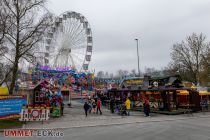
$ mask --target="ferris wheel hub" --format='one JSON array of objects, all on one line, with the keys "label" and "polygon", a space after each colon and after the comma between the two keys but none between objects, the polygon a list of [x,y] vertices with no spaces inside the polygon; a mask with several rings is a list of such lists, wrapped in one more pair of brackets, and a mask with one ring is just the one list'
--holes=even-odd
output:
[{"label": "ferris wheel hub", "polygon": [[71,48],[63,48],[59,51],[62,53],[67,53],[65,52],[71,53]]}]

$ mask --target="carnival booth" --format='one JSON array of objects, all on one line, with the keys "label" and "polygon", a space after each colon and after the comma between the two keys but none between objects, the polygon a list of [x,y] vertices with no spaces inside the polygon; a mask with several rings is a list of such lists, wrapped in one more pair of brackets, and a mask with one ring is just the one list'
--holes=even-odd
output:
[{"label": "carnival booth", "polygon": [[70,104],[71,97],[72,94],[79,90],[79,95],[81,95],[82,91],[87,91],[89,94],[89,91],[93,91],[94,79],[94,77],[92,73],[79,72],[79,73],[73,68],[68,67],[60,68],[54,68],[47,66],[41,66],[37,65],[35,69],[32,72],[32,80],[35,85],[33,89],[33,106],[40,105],[45,105],[50,106],[51,110],[52,116],[59,117],[62,112],[61,108],[62,109],[64,105],[64,101]]},{"label": "carnival booth", "polygon": [[208,87],[197,87],[197,89],[199,93],[200,99],[200,103],[202,111],[209,111],[209,107],[210,95],[210,88]]},{"label": "carnival booth", "polygon": [[[167,77],[153,78],[146,76],[145,76],[142,83],[138,87],[138,88],[131,89],[133,88],[128,89],[125,85],[127,84],[122,84],[123,86],[124,87],[118,90],[109,90],[108,93],[109,97],[116,97],[122,101],[123,103],[127,96],[131,99],[133,109],[136,110],[142,109],[144,100],[149,100],[150,102],[150,106],[152,111],[156,112],[165,111],[171,112],[175,112],[180,109],[178,108],[186,109],[190,109],[194,111],[198,111],[200,109],[200,105],[199,103],[200,101],[198,97],[199,96],[197,92],[193,89],[191,88],[187,88],[182,85],[182,82],[180,76],[171,76]],[[136,79],[131,79],[134,80],[139,78],[134,78]],[[127,87],[131,87],[133,86],[129,86]]]}]

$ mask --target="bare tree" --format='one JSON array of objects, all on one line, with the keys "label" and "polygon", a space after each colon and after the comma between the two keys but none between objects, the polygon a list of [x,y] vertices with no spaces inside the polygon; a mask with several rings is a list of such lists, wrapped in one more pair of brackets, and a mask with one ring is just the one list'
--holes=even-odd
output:
[{"label": "bare tree", "polygon": [[[14,88],[17,75],[18,68],[18,64],[21,59],[24,59],[28,61],[34,61],[35,59],[35,54],[38,48],[38,44],[42,39],[44,34],[50,25],[51,23],[51,14],[46,10],[44,6],[45,6],[46,0],[1,0],[0,3],[1,11],[0,15],[3,15],[8,18],[7,21],[7,31],[4,36],[5,41],[3,42],[4,46],[8,46],[9,50],[9,53],[5,54],[4,55],[5,58],[11,62],[12,66],[12,77],[9,91],[11,95],[12,93]],[[0,18],[0,20],[5,20],[1,18]]]},{"label": "bare tree", "polygon": [[129,72],[127,70],[123,70],[121,69],[117,71],[116,77],[117,77],[121,79],[126,78],[124,77],[128,76]]},{"label": "bare tree", "polygon": [[99,71],[97,74],[97,77],[100,78],[104,78],[105,75],[103,71]]},{"label": "bare tree", "polygon": [[113,79],[114,78],[114,74],[112,72],[111,74],[110,72],[109,77]]},{"label": "bare tree", "polygon": [[0,86],[2,86],[2,84],[6,83],[4,84],[8,85],[8,83],[11,79],[11,72],[12,70],[11,65],[7,64],[0,63]]},{"label": "bare tree", "polygon": [[105,78],[110,78],[109,75],[109,74],[106,70],[104,77],[105,75]]},{"label": "bare tree", "polygon": [[3,45],[3,44],[5,40],[5,35],[7,31],[8,27],[7,26],[8,16],[5,15],[2,8],[1,9],[1,4],[0,6],[0,57],[1,59],[2,55],[8,51],[8,48]]},{"label": "bare tree", "polygon": [[159,77],[163,76],[163,70],[158,70],[154,68],[149,68],[145,67],[145,75],[151,76],[154,77]]},{"label": "bare tree", "polygon": [[4,56],[4,54],[8,53],[8,47],[4,45],[5,41],[5,35],[8,31],[9,28],[7,23],[9,18],[9,16],[4,14],[3,10],[4,10],[1,6],[0,4],[0,86],[7,81],[8,77],[9,77],[11,72],[11,68],[10,68],[9,64],[7,64],[3,56]]},{"label": "bare tree", "polygon": [[132,76],[136,77],[135,76],[137,75],[136,70],[137,69],[132,69],[131,72]]},{"label": "bare tree", "polygon": [[195,84],[199,84],[200,82],[200,75],[204,68],[203,63],[207,58],[206,52],[209,50],[210,46],[210,45],[207,41],[206,43],[206,35],[205,37],[202,33],[198,35],[194,33],[192,35],[187,37],[185,41],[183,41],[180,43],[174,44],[173,46],[171,55],[172,61],[171,63],[176,70],[177,68],[177,72],[186,77],[187,79],[185,80],[188,80],[195,83]]},{"label": "bare tree", "polygon": [[204,57],[204,60],[202,64],[202,72],[200,74],[200,80],[202,85],[210,86],[210,49],[207,53],[206,57]]}]

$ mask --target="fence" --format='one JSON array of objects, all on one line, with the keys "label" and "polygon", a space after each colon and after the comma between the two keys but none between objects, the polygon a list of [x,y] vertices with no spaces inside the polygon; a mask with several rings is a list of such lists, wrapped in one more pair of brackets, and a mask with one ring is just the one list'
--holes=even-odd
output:
[{"label": "fence", "polygon": [[50,110],[48,109],[42,109],[38,108],[40,109],[23,109],[21,110],[21,114],[20,114],[21,116],[19,120],[22,121],[45,121],[49,119],[50,114]]}]

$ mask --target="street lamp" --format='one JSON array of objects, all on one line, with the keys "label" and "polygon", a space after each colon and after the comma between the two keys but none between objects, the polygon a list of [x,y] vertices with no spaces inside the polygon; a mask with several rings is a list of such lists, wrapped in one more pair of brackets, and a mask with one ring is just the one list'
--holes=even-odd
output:
[{"label": "street lamp", "polygon": [[139,56],[138,43],[138,39],[135,39],[137,44],[137,51],[138,63],[138,72],[140,78],[140,73],[139,60]]}]

